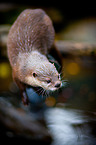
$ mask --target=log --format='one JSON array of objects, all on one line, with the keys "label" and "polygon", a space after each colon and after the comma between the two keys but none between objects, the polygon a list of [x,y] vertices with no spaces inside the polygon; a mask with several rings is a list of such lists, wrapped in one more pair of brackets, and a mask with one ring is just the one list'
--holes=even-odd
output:
[{"label": "log", "polygon": [[80,55],[88,55],[86,56],[90,55],[88,56],[92,55],[96,55],[96,43],[92,44],[94,43],[82,42],[78,42],[70,41],[66,41],[60,40],[62,41],[56,41],[56,45],[59,50],[62,54],[73,55],[77,56]]}]

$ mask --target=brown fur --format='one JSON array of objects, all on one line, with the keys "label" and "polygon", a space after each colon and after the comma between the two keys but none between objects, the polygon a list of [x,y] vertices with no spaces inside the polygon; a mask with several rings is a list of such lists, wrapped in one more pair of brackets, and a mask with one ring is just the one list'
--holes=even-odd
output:
[{"label": "brown fur", "polygon": [[8,49],[8,55],[10,63],[12,67],[13,73],[13,78],[15,82],[16,82],[20,89],[22,94],[24,104],[27,104],[28,102],[25,91],[26,85],[26,84],[27,83],[23,82],[24,78],[24,65],[21,72],[21,69],[19,65],[20,61],[20,59],[18,62],[18,59],[19,53],[23,54],[24,52],[24,59],[25,61],[28,57],[28,53],[30,53],[35,50],[46,56],[49,54],[47,53],[52,53],[54,54],[54,58],[55,56],[61,64],[61,58],[60,54],[56,48],[54,46],[54,36],[55,34],[54,29],[52,25],[52,21],[51,20],[43,10],[39,9],[32,10],[30,9],[26,9],[19,15],[17,19],[12,26],[9,32],[8,37],[7,45]]},{"label": "brown fur", "polygon": [[17,59],[15,58],[17,57],[19,52],[25,53],[26,52],[30,52],[35,49],[37,48],[40,52],[46,55],[48,53],[48,49],[50,49],[53,44],[54,40],[54,27],[53,29],[52,23],[50,19],[43,10],[39,9],[32,10],[30,9],[26,9],[28,10],[24,10],[19,16],[15,22],[12,26],[9,32],[8,39],[8,44],[7,42],[8,50],[8,54],[10,61],[11,65],[13,65],[15,64]]}]

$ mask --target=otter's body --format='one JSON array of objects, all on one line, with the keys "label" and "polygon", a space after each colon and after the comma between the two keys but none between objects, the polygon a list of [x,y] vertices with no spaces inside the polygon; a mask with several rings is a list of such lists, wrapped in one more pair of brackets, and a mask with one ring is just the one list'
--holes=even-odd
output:
[{"label": "otter's body", "polygon": [[27,9],[22,12],[12,26],[9,32],[7,45],[8,49],[8,55],[10,63],[12,67],[13,74],[13,78],[19,87],[22,93],[23,101],[26,105],[28,103],[27,100],[26,93],[25,91],[26,85],[30,85],[36,87],[41,87],[46,90],[55,90],[61,86],[61,82],[58,71],[56,69],[54,65],[55,64],[50,63],[47,57],[49,53],[54,50],[54,55],[58,56],[58,59],[60,54],[59,54],[58,50],[56,50],[53,44],[54,44],[54,29],[52,25],[52,21],[50,19],[44,11],[40,9],[30,10],[32,9]]}]

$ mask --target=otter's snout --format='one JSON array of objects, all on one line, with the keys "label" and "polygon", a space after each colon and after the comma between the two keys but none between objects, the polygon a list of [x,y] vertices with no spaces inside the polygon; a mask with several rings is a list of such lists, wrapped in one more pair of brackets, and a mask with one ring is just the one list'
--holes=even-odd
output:
[{"label": "otter's snout", "polygon": [[55,84],[55,87],[58,88],[61,86],[61,83],[59,82]]}]

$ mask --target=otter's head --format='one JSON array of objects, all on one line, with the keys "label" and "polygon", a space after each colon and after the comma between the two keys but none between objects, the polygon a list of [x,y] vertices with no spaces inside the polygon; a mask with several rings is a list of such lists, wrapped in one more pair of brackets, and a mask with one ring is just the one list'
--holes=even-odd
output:
[{"label": "otter's head", "polygon": [[27,69],[28,71],[25,77],[25,82],[29,85],[33,86],[34,87],[41,87],[46,90],[50,91],[54,91],[58,89],[62,86],[62,84],[61,80],[60,75],[56,69],[54,65],[55,64],[50,63],[46,57],[45,59],[45,55],[43,58],[43,54],[40,58],[38,56],[38,60],[36,59],[35,61],[35,54],[34,57],[33,61],[28,61],[27,64],[28,69],[27,67]]}]

